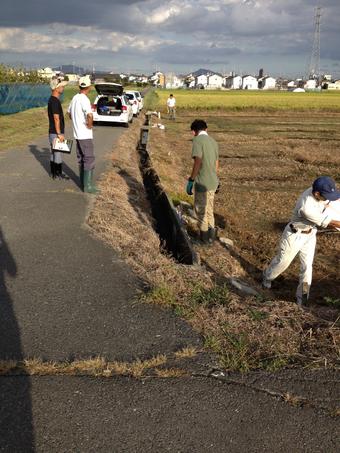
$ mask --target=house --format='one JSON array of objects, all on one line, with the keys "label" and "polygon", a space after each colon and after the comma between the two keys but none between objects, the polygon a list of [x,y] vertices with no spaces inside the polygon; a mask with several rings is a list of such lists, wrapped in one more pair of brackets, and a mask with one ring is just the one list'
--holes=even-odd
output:
[{"label": "house", "polygon": [[165,80],[166,78],[166,83],[165,85],[167,89],[175,89],[182,88],[184,84],[184,82],[182,78],[177,76],[173,73],[170,73],[166,75]]},{"label": "house", "polygon": [[37,71],[39,76],[44,79],[49,80],[56,76],[55,70],[54,72],[53,69],[49,67],[47,67],[43,69],[40,69]]},{"label": "house", "polygon": [[77,74],[72,73],[69,73],[65,74],[65,77],[67,77],[70,83],[78,83],[79,77],[79,75]]},{"label": "house", "polygon": [[241,89],[242,85],[242,77],[237,75],[233,75],[235,76],[229,76],[224,78],[224,86],[228,89]]},{"label": "house", "polygon": [[138,77],[137,81],[138,83],[147,84],[148,82],[148,77],[144,75],[142,75]]},{"label": "house", "polygon": [[276,89],[276,79],[272,77],[266,76],[258,80],[258,87],[264,90]]},{"label": "house", "polygon": [[307,89],[312,90],[316,89],[317,85],[317,81],[314,79],[309,79],[311,80],[307,80],[304,85],[304,89]]},{"label": "house", "polygon": [[242,89],[255,90],[259,89],[258,88],[258,82],[256,78],[256,77],[248,75],[242,77]]},{"label": "house", "polygon": [[195,84],[196,88],[207,88],[208,82],[208,75],[206,74],[201,74],[195,78]]},{"label": "house", "polygon": [[161,72],[157,71],[150,76],[149,80],[154,86],[163,87],[165,86],[165,75]]},{"label": "house", "polygon": [[221,89],[223,85],[223,78],[220,74],[214,73],[216,74],[212,74],[208,75],[208,79],[207,88],[210,89]]},{"label": "house", "polygon": [[331,90],[340,90],[340,80],[338,80],[333,83],[329,83],[328,85],[328,89]]}]

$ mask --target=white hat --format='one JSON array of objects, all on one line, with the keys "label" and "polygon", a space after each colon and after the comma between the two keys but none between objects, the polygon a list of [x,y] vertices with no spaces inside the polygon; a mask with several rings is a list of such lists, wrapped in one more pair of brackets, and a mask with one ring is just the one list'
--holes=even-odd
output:
[{"label": "white hat", "polygon": [[62,81],[62,80],[58,78],[55,78],[51,80],[50,85],[51,90],[53,90],[58,89],[56,88],[63,86],[65,86],[69,83],[66,81]]},{"label": "white hat", "polygon": [[80,78],[78,83],[80,88],[86,88],[91,86],[92,84],[90,77],[88,75]]}]

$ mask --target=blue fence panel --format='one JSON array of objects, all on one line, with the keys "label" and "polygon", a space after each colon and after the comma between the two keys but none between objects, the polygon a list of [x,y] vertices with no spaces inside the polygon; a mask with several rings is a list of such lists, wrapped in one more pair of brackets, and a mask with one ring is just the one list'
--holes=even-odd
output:
[{"label": "blue fence panel", "polygon": [[39,107],[46,106],[51,92],[50,88],[48,84],[11,83],[13,84],[0,84],[0,114],[6,115],[15,113],[29,109]]}]

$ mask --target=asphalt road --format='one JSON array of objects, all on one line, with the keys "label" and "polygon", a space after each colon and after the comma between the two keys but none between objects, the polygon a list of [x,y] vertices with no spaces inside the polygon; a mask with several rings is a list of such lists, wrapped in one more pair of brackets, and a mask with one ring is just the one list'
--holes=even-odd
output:
[{"label": "asphalt road", "polygon": [[[129,269],[109,247],[94,238],[84,223],[89,203],[93,196],[82,193],[78,186],[77,166],[75,154],[65,157],[64,171],[71,177],[70,181],[53,181],[49,176],[49,152],[46,138],[41,138],[24,149],[0,153],[0,231],[2,244],[0,258],[0,291],[2,302],[2,309],[0,313],[0,359],[19,359],[23,357],[37,357],[47,360],[64,360],[102,355],[110,359],[131,360],[137,357],[149,357],[154,354],[172,351],[188,344],[198,344],[200,340],[185,323],[171,313],[159,308],[132,303],[141,284]],[[100,174],[109,163],[109,156],[123,128],[95,127],[96,175]]]},{"label": "asphalt road", "polygon": [[[339,402],[339,374],[327,372],[272,375],[260,373],[234,377],[240,384],[201,376],[209,370],[210,358],[199,355],[189,366],[190,377],[174,379],[149,378],[144,381],[115,377],[105,379],[84,377],[0,376],[0,451],[7,452],[207,452],[339,452],[339,418],[331,417]],[[83,194],[78,187],[75,155],[67,156],[65,169],[71,178],[68,182],[51,180],[48,175],[48,151],[46,138],[41,138],[24,149],[0,152],[0,360],[36,357],[46,360],[64,360],[102,355],[108,359],[129,360],[172,352],[186,345],[201,345],[202,339],[170,311],[136,303],[135,298],[141,285],[126,264],[109,248],[93,237],[84,223],[92,196]],[[122,130],[118,128],[96,127],[95,144],[97,159],[97,176],[110,164],[107,158]],[[295,407],[270,394],[266,389],[303,396],[312,403]]]}]

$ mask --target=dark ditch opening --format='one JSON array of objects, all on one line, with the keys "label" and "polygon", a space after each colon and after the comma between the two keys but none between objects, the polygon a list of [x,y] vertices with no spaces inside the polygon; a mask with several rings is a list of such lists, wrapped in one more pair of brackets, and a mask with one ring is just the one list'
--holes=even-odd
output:
[{"label": "dark ditch opening", "polygon": [[138,146],[138,150],[140,158],[140,169],[142,176],[144,185],[152,210],[152,214],[155,221],[155,229],[161,240],[161,246],[164,251],[174,257],[179,263],[189,265],[197,263],[197,257],[192,247],[188,234],[181,224],[173,205],[162,186],[158,176],[152,165],[147,148],[148,136],[148,126],[141,129],[141,138]]}]

